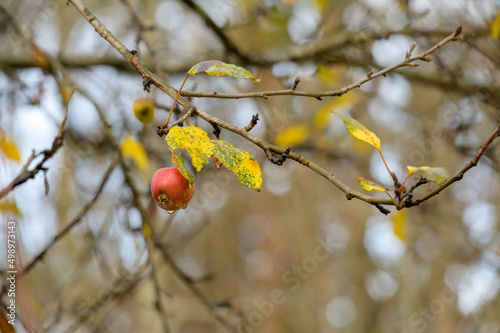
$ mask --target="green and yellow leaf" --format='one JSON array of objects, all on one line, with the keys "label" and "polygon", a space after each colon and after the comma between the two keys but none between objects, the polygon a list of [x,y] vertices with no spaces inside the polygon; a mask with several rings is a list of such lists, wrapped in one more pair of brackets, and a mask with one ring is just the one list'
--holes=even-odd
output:
[{"label": "green and yellow leaf", "polygon": [[436,167],[420,166],[422,167],[407,166],[408,171],[410,176],[411,175],[419,172],[422,176],[430,181],[434,181],[435,182],[440,186],[444,183],[445,180],[449,178],[449,174],[447,170],[445,168],[441,167]]},{"label": "green and yellow leaf", "polygon": [[408,217],[407,210],[403,209],[394,214],[392,218],[393,230],[394,234],[399,238],[406,243],[408,240]]},{"label": "green and yellow leaf", "polygon": [[380,152],[380,140],[374,133],[370,131],[363,125],[356,120],[348,116],[335,112],[334,113],[335,115],[342,119],[347,129],[352,135],[358,139],[366,142],[378,149]]},{"label": "green and yellow leaf", "polygon": [[235,148],[231,143],[220,140],[218,141],[213,141],[214,147],[214,155],[222,164],[236,175],[241,183],[243,185],[253,189],[259,191],[262,184],[262,177],[260,167],[258,163],[250,153]]},{"label": "green and yellow leaf", "polygon": [[185,163],[179,152],[179,155],[174,152],[172,152],[172,160],[174,164],[181,174],[189,181],[190,185],[194,183],[195,182],[195,178],[193,174],[186,168]]},{"label": "green and yellow leaf", "polygon": [[203,165],[209,162],[209,158],[213,153],[214,147],[212,142],[205,131],[195,126],[191,126],[187,127],[175,127],[170,130],[166,138],[166,140],[173,154],[176,149],[185,149],[191,157],[193,166],[197,172],[201,171]]},{"label": "green and yellow leaf", "polygon": [[277,134],[274,140],[275,145],[283,147],[288,147],[296,145],[301,143],[305,141],[310,135],[310,130],[308,126],[304,125],[293,125],[286,128],[282,131]]},{"label": "green and yellow leaf", "polygon": [[229,76],[237,78],[243,78],[252,80],[255,83],[259,83],[260,79],[255,78],[250,72],[243,68],[232,64],[228,64],[217,60],[210,60],[206,61],[203,61],[195,65],[188,71],[188,75],[194,75],[199,73],[204,72],[209,75],[218,77],[223,76]]},{"label": "green and yellow leaf", "polygon": [[149,162],[146,151],[144,149],[141,143],[136,140],[132,135],[128,135],[121,141],[120,145],[120,149],[123,157],[133,160],[137,167],[143,172],[147,170],[149,166]]},{"label": "green and yellow leaf", "polygon": [[366,191],[370,191],[375,190],[383,192],[387,192],[387,190],[374,182],[370,180],[366,179],[362,177],[358,177],[358,180],[362,188],[366,190]]},{"label": "green and yellow leaf", "polygon": [[491,32],[490,36],[494,39],[499,39],[500,37],[500,10],[499,10],[496,16],[496,17],[491,24],[490,28]]}]

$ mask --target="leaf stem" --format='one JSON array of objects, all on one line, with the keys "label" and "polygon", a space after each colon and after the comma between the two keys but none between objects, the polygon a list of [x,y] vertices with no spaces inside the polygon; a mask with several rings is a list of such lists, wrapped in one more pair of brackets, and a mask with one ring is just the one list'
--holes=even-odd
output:
[{"label": "leaf stem", "polygon": [[390,192],[386,191],[385,192],[390,198],[394,204],[394,205],[399,211],[400,207],[394,199],[389,193]]},{"label": "leaf stem", "polygon": [[385,166],[389,173],[392,178],[394,179],[394,175],[390,169],[389,168],[386,162],[380,149],[376,149],[378,150],[381,157]]},{"label": "leaf stem", "polygon": [[408,175],[403,182],[396,192],[399,193],[401,192],[404,186],[404,185],[409,178],[410,178],[411,174],[408,174]]},{"label": "leaf stem", "polygon": [[167,119],[164,125],[163,124],[163,128],[167,128],[170,119],[174,108],[175,106],[181,91],[189,75],[189,74],[190,73],[186,74],[185,78],[182,83],[182,84],[175,98],[172,106]]}]

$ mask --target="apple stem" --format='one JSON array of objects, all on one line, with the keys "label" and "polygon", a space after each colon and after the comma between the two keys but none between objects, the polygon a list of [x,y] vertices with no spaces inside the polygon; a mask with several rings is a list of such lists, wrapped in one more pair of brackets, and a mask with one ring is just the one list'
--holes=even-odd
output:
[{"label": "apple stem", "polygon": [[178,99],[179,96],[186,81],[189,75],[189,74],[190,73],[186,74],[185,79],[184,79],[175,99],[172,106],[167,119],[164,125],[163,124],[163,128],[167,128],[168,125],[174,108]]}]

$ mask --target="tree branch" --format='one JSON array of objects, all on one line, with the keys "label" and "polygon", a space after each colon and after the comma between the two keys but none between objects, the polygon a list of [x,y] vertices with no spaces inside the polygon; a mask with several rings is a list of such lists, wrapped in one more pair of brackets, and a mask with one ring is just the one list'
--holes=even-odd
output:
[{"label": "tree branch", "polygon": [[[299,95],[320,98],[324,96],[339,96],[359,87],[369,81],[402,67],[416,67],[415,61],[430,61],[428,56],[450,41],[462,40],[461,32],[462,28],[458,27],[454,32],[424,52],[412,57],[415,45],[412,45],[404,60],[374,73],[370,71],[363,79],[337,90],[323,93],[312,93],[297,91],[293,89],[282,91],[249,93],[226,95],[227,98],[258,97],[262,98],[270,95]],[[129,61],[139,74],[148,82],[155,85],[171,97],[175,98],[177,91],[162,81],[141,64],[135,52],[130,52],[92,13],[78,0],[69,0],[75,7],[89,22],[101,36],[109,42],[123,57]],[[195,107],[182,97],[177,100],[184,108],[208,122],[238,134],[242,137],[255,144],[265,151],[271,151],[282,155],[286,150],[270,144],[254,136],[244,129],[217,118]],[[313,162],[293,152],[289,152],[287,157],[307,167],[325,178],[346,194],[347,199],[357,198],[368,203],[375,205],[385,204],[390,205],[394,204],[391,200],[375,198],[358,192],[345,185],[332,174]],[[215,93],[221,99],[224,94]],[[196,96],[191,93],[185,96]]]},{"label": "tree branch", "polygon": [[60,231],[46,247],[28,264],[20,271],[19,270],[18,276],[23,276],[31,270],[38,261],[42,260],[45,255],[55,244],[72,230],[82,219],[90,210],[95,203],[98,199],[101,194],[104,187],[111,173],[118,163],[118,154],[112,161],[105,172],[102,178],[99,186],[96,192],[92,198],[82,207],[78,213],[68,225]]},{"label": "tree branch", "polygon": [[[20,185],[33,178],[41,171],[47,172],[47,168],[44,165],[48,160],[52,158],[63,145],[64,128],[67,119],[69,107],[69,98],[65,108],[64,117],[59,127],[58,132],[52,143],[51,148],[43,151],[37,154],[33,152],[31,156],[28,160],[24,165],[21,172],[16,177],[12,182],[0,191],[0,199],[6,195],[16,187]],[[42,160],[35,165],[32,169],[28,168],[36,157],[43,155]],[[71,96],[73,93],[71,91]]]},{"label": "tree branch", "polygon": [[208,299],[200,290],[195,284],[195,281],[181,270],[170,255],[168,251],[162,244],[157,241],[154,241],[156,248],[159,249],[164,259],[173,271],[177,278],[179,278],[183,283],[200,301],[214,316],[220,324],[221,323],[228,331],[237,332],[236,328],[232,324],[219,314],[217,310],[217,306]]},{"label": "tree branch", "polygon": [[418,60],[427,62],[431,60],[427,57],[448,42],[453,41],[462,40],[461,31],[462,27],[458,27],[457,30],[424,52],[415,56],[411,56],[416,44],[412,44],[404,60],[400,62],[375,72],[369,72],[366,77],[337,90],[321,92],[314,92],[298,91],[295,89],[291,89],[244,93],[230,93],[208,92],[195,92],[185,91],[181,92],[181,96],[192,97],[208,97],[224,99],[255,98],[264,98],[272,96],[278,96],[285,95],[311,97],[318,98],[325,97],[340,96],[374,79],[385,75],[390,72],[403,67],[415,67],[419,65],[413,63]]},{"label": "tree branch", "polygon": [[[125,46],[109,32],[105,26],[82,4],[80,0],[69,0],[82,15],[86,19],[92,24],[97,32],[104,38],[133,65],[137,72],[142,75],[144,79],[153,84],[163,91],[172,98],[175,98],[177,91],[165,83],[143,66],[140,62],[136,55],[127,50]],[[324,177],[338,188],[345,193],[348,198],[354,197],[371,204],[393,204],[391,200],[376,198],[358,192],[350,188],[337,179],[334,175],[308,159],[290,151],[288,158],[292,159],[305,166]],[[193,106],[193,115],[198,115],[199,117],[212,124],[216,124],[221,127],[236,133],[265,150],[267,149],[279,154],[282,154],[285,150],[279,147],[272,145],[253,135],[243,129],[215,117],[195,107],[181,96],[178,101],[187,111]]]}]

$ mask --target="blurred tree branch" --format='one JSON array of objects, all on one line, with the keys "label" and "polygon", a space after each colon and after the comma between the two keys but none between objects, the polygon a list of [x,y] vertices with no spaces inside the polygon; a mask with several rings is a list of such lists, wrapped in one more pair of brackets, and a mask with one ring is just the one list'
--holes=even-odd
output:
[{"label": "blurred tree branch", "polygon": [[63,228],[43,250],[37,254],[33,260],[28,264],[23,267],[23,269],[18,272],[18,276],[23,276],[29,272],[33,268],[37,262],[42,260],[46,254],[54,245],[71,231],[85,216],[91,209],[100,196],[103,190],[105,185],[108,180],[111,173],[119,162],[118,154],[112,161],[102,177],[100,184],[92,197],[80,210],[68,225]]},{"label": "blurred tree branch", "polygon": [[[35,177],[42,170],[45,174],[49,169],[43,165],[56,154],[58,150],[62,147],[63,143],[64,129],[66,122],[68,113],[69,105],[69,99],[66,103],[64,117],[59,127],[58,132],[53,141],[50,149],[43,150],[42,152],[38,153],[33,152],[29,159],[25,163],[21,171],[12,182],[0,191],[0,199],[6,195],[16,187]],[[42,160],[37,163],[30,170],[30,166],[35,159],[40,156],[43,156]]]}]

